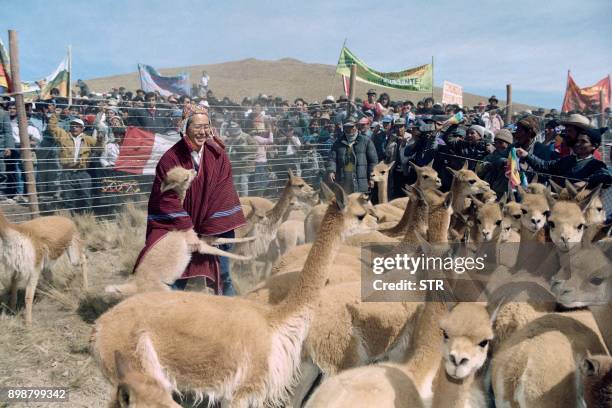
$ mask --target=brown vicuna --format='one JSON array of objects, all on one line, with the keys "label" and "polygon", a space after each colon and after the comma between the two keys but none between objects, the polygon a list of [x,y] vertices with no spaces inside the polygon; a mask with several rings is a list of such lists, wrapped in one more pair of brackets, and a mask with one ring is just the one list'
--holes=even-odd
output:
[{"label": "brown vicuna", "polygon": [[403,190],[409,200],[401,218],[394,227],[378,230],[382,233],[390,237],[407,237],[411,242],[416,243],[416,239],[414,236],[414,231],[418,231],[422,236],[426,236],[427,230],[428,202],[422,194],[422,190],[410,186]]},{"label": "brown vicuna", "polygon": [[608,350],[612,351],[612,321],[610,317],[612,313],[612,272],[610,268],[610,246],[607,247],[607,253],[595,245],[585,242],[580,250],[576,252],[552,279],[551,290],[556,296],[557,302],[563,306],[570,309],[588,306],[596,320],[607,346]]},{"label": "brown vicuna", "polygon": [[29,326],[32,322],[32,310],[34,297],[40,275],[44,271],[50,271],[55,261],[66,253],[73,266],[80,266],[83,290],[87,290],[88,283],[85,250],[74,222],[68,218],[61,216],[51,216],[41,217],[19,224],[11,224],[4,214],[0,210],[0,261],[6,266],[5,270],[8,275],[6,281],[10,280],[10,308],[16,311],[18,287],[25,287],[25,323]]},{"label": "brown vicuna", "polygon": [[605,354],[606,350],[592,316],[587,310],[563,313],[549,313],[528,323],[506,339],[494,353],[491,366],[491,377],[495,400],[495,406],[502,407],[578,407],[581,397],[577,384],[575,355],[584,355],[588,353]]},{"label": "brown vicuna", "polygon": [[480,378],[476,378],[477,373],[486,361],[489,343],[493,336],[490,317],[484,306],[473,303],[459,304],[451,312],[447,312],[444,303],[428,301],[424,305],[412,334],[412,345],[400,363],[385,363],[351,369],[325,380],[315,392],[306,405],[311,408],[326,407],[401,407],[465,407],[476,401],[482,404],[487,399]]},{"label": "brown vicuna", "polygon": [[471,196],[484,193],[490,190],[489,184],[478,177],[475,172],[469,170],[467,161],[466,161],[461,169],[457,170],[447,167],[447,170],[453,174],[453,180],[451,186],[453,201],[452,205],[454,213],[453,219],[451,223],[451,231],[458,237],[464,237],[467,225],[466,220],[471,203]]},{"label": "brown vicuna", "polygon": [[559,200],[573,201],[579,204],[581,208],[585,209],[584,214],[587,230],[586,228],[584,239],[593,241],[602,237],[599,226],[605,222],[606,216],[601,198],[599,193],[601,186],[593,190],[586,189],[586,183],[583,183],[580,190],[567,180],[563,189],[551,180],[551,185],[558,195]]},{"label": "brown vicuna", "polygon": [[375,165],[371,174],[370,179],[375,182],[378,190],[378,204],[383,204],[388,202],[388,178],[392,168],[395,162],[388,163],[388,164],[382,161]]},{"label": "brown vicuna", "polygon": [[[249,242],[256,238],[220,238],[208,237],[200,239],[194,230],[175,230],[167,233],[146,252],[135,270],[133,278],[128,283],[117,285],[110,285],[105,288],[106,292],[119,294],[125,296],[143,292],[162,291],[169,291],[172,284],[183,274],[190,262],[193,252],[226,257],[239,260],[249,260],[249,258],[224,251],[214,246],[226,243]],[[168,171],[166,178],[162,183],[161,188],[162,193],[172,190],[177,193],[179,201],[183,203],[187,191],[196,175],[195,171],[179,167],[175,167]]]},{"label": "brown vicuna", "polygon": [[301,276],[284,301],[274,307],[235,297],[221,297],[192,292],[161,292],[140,294],[127,299],[100,317],[96,322],[92,336],[93,353],[99,362],[104,374],[114,385],[118,384],[113,353],[118,349],[129,353],[126,357],[132,366],[161,383],[167,391],[179,390],[194,393],[200,397],[207,397],[210,403],[220,401],[236,407],[281,405],[285,400],[298,372],[303,342],[309,330],[313,306],[332,266],[337,249],[343,238],[360,230],[361,221],[368,213],[363,207],[351,204],[340,186],[334,185],[336,196],[335,202],[329,206],[318,236],[305,263]]},{"label": "brown vicuna", "polygon": [[115,357],[116,377],[118,381],[116,392],[108,408],[180,408],[181,406],[174,401],[171,393],[153,378],[133,369],[123,355],[119,351],[115,351]]},{"label": "brown vicuna", "polygon": [[584,403],[585,408],[612,408],[612,357],[607,355],[586,356],[580,363],[579,368],[579,375],[581,381]]}]

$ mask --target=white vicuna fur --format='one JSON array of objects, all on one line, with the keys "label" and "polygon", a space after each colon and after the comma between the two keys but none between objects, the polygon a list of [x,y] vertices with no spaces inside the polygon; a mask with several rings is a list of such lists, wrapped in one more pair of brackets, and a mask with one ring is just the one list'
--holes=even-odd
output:
[{"label": "white vicuna fur", "polygon": [[192,392],[199,396],[207,396],[210,402],[220,401],[235,407],[282,405],[297,375],[303,343],[309,328],[313,306],[332,266],[338,247],[345,236],[359,232],[367,210],[350,202],[340,186],[335,185],[336,201],[330,205],[318,237],[304,266],[301,277],[284,301],[275,306],[269,306],[237,297],[221,297],[192,292],[161,292],[140,294],[129,298],[102,315],[96,322],[92,338],[93,351],[105,375],[114,385],[118,384],[113,353],[118,350],[126,352],[125,356],[133,367],[149,377],[156,378],[168,393],[176,390]]},{"label": "white vicuna fur", "polygon": [[[217,238],[211,237],[200,239],[193,230],[181,230],[169,232],[147,251],[134,272],[134,276],[128,283],[117,285],[110,285],[105,288],[105,292],[127,295],[143,292],[158,291],[169,291],[173,282],[179,279],[191,261],[192,252],[197,252],[203,254],[222,256],[240,260],[249,260],[250,258],[229,253],[213,246],[228,243],[245,242],[252,241],[256,237],[242,238]],[[196,175],[194,170],[179,167],[175,167],[168,171],[166,178],[162,183],[161,188],[162,193],[173,189],[178,195],[179,200],[182,204],[187,191]]]},{"label": "white vicuna fur", "polygon": [[17,300],[17,288],[25,286],[25,325],[32,325],[32,309],[34,296],[40,275],[44,270],[49,272],[53,264],[59,257],[66,253],[74,266],[80,265],[83,289],[87,290],[87,273],[85,252],[76,227],[72,220],[61,216],[53,216],[41,217],[19,224],[11,224],[1,211],[0,214],[0,261],[6,266],[7,280],[10,279],[10,290],[11,294],[10,307],[15,311]]}]

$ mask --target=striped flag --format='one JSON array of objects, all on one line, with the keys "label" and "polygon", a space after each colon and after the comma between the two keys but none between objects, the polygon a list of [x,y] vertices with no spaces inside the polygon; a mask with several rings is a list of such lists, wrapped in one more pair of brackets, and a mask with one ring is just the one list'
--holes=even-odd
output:
[{"label": "striped flag", "polygon": [[191,91],[189,77],[188,73],[184,73],[174,76],[163,76],[151,66],[142,64],[138,64],[138,68],[141,85],[141,88],[146,92],[159,92],[162,96],[167,97],[173,94],[189,96]]},{"label": "striped flag", "polygon": [[515,147],[511,147],[506,164],[505,174],[508,179],[510,184],[512,188],[515,188],[520,185],[527,187],[527,181],[524,173],[520,171],[519,162]]},{"label": "striped flag", "polygon": [[464,116],[462,111],[458,111],[455,115],[452,116],[444,123],[452,125],[461,123],[464,119]]},{"label": "striped flag", "polygon": [[[52,74],[41,80],[35,83],[40,87],[40,99],[47,99],[51,97],[51,90],[55,88],[59,89],[60,96],[64,97],[68,97],[69,67],[69,60],[67,55],[57,68]],[[32,87],[31,91],[35,91],[35,87]],[[24,93],[28,91],[24,89]]]},{"label": "striped flag", "polygon": [[154,175],[156,166],[162,155],[180,139],[179,133],[167,134],[152,133],[136,127],[128,127],[124,140],[121,146],[118,158],[115,165],[115,170],[140,175]]}]

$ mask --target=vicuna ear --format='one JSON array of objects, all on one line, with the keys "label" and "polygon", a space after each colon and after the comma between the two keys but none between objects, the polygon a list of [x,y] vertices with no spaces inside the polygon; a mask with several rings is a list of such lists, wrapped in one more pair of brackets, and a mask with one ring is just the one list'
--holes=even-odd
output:
[{"label": "vicuna ear", "polygon": [[527,194],[523,188],[523,187],[519,185],[518,187],[517,185],[517,190],[520,198],[522,202],[525,197],[525,194]]},{"label": "vicuna ear", "polygon": [[468,162],[469,161],[465,160],[461,169],[463,170],[468,169]]},{"label": "vicuna ear", "polygon": [[471,199],[475,205],[479,208],[483,206],[484,206],[484,202],[480,201],[479,199],[474,196],[470,196]]},{"label": "vicuna ear", "polygon": [[506,191],[501,198],[499,200],[500,207],[503,208],[503,207],[508,201],[508,195]]},{"label": "vicuna ear", "polygon": [[429,254],[433,253],[433,247],[416,229],[414,232],[420,247],[425,254]]},{"label": "vicuna ear", "polygon": [[553,196],[551,191],[550,186],[548,186],[545,191],[545,196],[548,203],[550,209],[552,209],[556,202],[556,200]]},{"label": "vicuna ear", "polygon": [[549,183],[555,193],[559,194],[561,193],[563,188],[551,179],[550,178]]},{"label": "vicuna ear", "polygon": [[571,199],[574,199],[578,193],[578,192],[575,186],[568,180],[566,180],[565,185],[566,188],[569,194]]},{"label": "vicuna ear", "polygon": [[446,168],[452,175],[456,177],[457,175],[457,171],[453,169],[450,167],[446,166]]},{"label": "vicuna ear", "polygon": [[393,168],[393,167],[395,163],[395,161],[390,162],[387,166],[389,166],[386,168],[390,169]]},{"label": "vicuna ear", "polygon": [[288,169],[288,174],[290,179],[294,178],[294,174],[291,168]]},{"label": "vicuna ear", "polygon": [[411,161],[408,162],[411,167],[416,171],[418,171],[420,169],[419,166],[418,166],[414,163]]},{"label": "vicuna ear", "polygon": [[336,183],[332,183],[332,189],[334,193],[335,197],[335,201],[337,206],[340,211],[344,211],[347,207],[349,203],[349,200],[347,195],[340,185]]},{"label": "vicuna ear", "polygon": [[321,195],[320,193],[320,198],[322,202],[324,202],[329,203],[334,197],[334,192],[330,189],[326,183],[322,182],[320,185]]},{"label": "vicuna ear", "polygon": [[598,361],[594,359],[589,356],[584,358],[580,367],[581,371],[584,376],[594,376],[598,375],[600,367],[600,365]]},{"label": "vicuna ear", "polygon": [[167,183],[164,181],[161,183],[160,190],[163,193],[169,190],[171,190],[175,188],[177,186],[173,183]]},{"label": "vicuna ear", "polygon": [[425,166],[429,167],[433,167],[433,166],[435,159],[433,159]]},{"label": "vicuna ear", "polygon": [[536,173],[531,182],[532,183],[538,183],[539,181],[539,177],[538,173]]},{"label": "vicuna ear", "polygon": [[132,369],[128,362],[120,351],[115,350],[114,355],[117,378],[122,382],[126,376]]},{"label": "vicuna ear", "polygon": [[601,184],[591,191],[585,199],[581,200],[578,204],[581,209],[583,213],[590,207],[593,202],[593,200],[599,196],[601,189]]},{"label": "vicuna ear", "polygon": [[487,310],[489,313],[491,325],[494,326],[498,313],[501,308],[506,302],[506,301],[505,297],[501,297],[493,302],[494,303],[488,303],[487,306]]}]

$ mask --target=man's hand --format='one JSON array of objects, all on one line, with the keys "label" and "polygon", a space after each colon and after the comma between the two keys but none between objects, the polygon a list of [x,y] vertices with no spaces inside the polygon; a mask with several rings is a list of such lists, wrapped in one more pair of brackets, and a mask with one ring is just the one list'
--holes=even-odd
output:
[{"label": "man's hand", "polygon": [[329,180],[332,182],[335,182],[335,172],[330,172],[328,178],[329,176]]},{"label": "man's hand", "polygon": [[490,144],[486,144],[485,148],[488,153],[490,154],[494,152],[495,151],[495,147],[494,146]]},{"label": "man's hand", "polygon": [[519,158],[523,158],[527,157],[529,153],[525,150],[521,148],[516,148],[516,153]]},{"label": "man's hand", "polygon": [[200,240],[197,234],[192,230],[190,230],[187,234],[186,241],[190,252],[198,252],[200,247]]},{"label": "man's hand", "polygon": [[3,153],[3,156],[6,157],[11,157],[11,150],[9,149],[5,149]]}]

